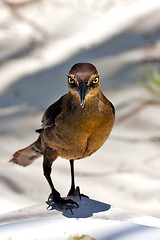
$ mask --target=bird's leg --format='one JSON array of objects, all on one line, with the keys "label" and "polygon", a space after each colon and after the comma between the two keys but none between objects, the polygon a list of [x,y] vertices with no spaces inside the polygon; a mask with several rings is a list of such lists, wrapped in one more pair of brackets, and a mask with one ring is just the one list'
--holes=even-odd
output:
[{"label": "bird's leg", "polygon": [[51,206],[55,203],[61,208],[70,209],[70,206],[76,205],[78,207],[80,206],[74,201],[70,199],[64,200],[66,199],[61,198],[60,194],[55,188],[51,179],[51,168],[53,161],[55,161],[58,156],[57,152],[52,150],[53,149],[46,149],[44,156],[43,167],[44,172],[44,176],[45,176],[48,182],[51,189],[51,194],[49,196],[48,201],[50,201],[52,202],[48,205]]},{"label": "bird's leg", "polygon": [[80,193],[80,189],[78,185],[75,189],[75,185],[74,172],[74,160],[70,160],[71,175],[71,187],[68,193],[68,196],[79,196],[81,200],[81,197],[85,197],[87,198],[89,197],[85,195]]},{"label": "bird's leg", "polygon": [[74,195],[76,189],[75,188],[74,172],[74,160],[70,160],[70,164],[71,174],[71,187],[69,191],[68,196]]}]

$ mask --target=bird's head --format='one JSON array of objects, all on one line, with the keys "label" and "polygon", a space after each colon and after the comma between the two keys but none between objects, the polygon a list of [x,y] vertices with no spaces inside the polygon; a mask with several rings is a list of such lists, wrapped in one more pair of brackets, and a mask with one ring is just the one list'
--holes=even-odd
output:
[{"label": "bird's head", "polygon": [[69,89],[71,94],[78,98],[80,101],[81,108],[85,107],[84,106],[85,101],[89,100],[92,97],[98,94],[100,85],[99,80],[99,75],[97,70],[94,65],[93,65],[89,63],[78,63],[73,66],[72,67],[68,74],[68,83]]}]

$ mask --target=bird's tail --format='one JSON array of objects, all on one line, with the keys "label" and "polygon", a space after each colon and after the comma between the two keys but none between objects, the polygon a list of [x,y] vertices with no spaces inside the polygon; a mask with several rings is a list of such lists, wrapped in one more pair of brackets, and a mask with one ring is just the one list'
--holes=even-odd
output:
[{"label": "bird's tail", "polygon": [[35,142],[33,143],[27,147],[18,151],[13,154],[13,158],[9,161],[17,164],[18,164],[22,166],[26,166],[30,164],[36,159],[42,155],[41,149],[39,147],[37,143],[39,142]]}]

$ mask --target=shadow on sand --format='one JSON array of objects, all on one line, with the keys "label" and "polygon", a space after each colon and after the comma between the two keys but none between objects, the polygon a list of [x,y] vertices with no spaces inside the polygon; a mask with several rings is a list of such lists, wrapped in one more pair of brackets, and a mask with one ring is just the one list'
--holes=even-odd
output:
[{"label": "shadow on sand", "polygon": [[[79,198],[80,197],[74,197],[74,199],[71,199],[77,202],[79,206],[79,208],[78,208],[75,206],[68,206],[68,209],[63,209],[59,208],[56,204],[52,204],[52,208],[50,205],[49,210],[49,211],[56,210],[62,212],[62,215],[68,218],[87,218],[93,216],[94,213],[104,212],[109,210],[111,207],[111,205],[101,202],[88,198],[82,197],[81,201]],[[49,205],[49,202],[46,203]]]}]

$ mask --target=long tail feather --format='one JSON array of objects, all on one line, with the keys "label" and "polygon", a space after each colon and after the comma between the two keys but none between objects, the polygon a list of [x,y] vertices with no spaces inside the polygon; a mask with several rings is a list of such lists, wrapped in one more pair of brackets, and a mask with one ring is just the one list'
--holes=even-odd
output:
[{"label": "long tail feather", "polygon": [[36,159],[42,155],[42,153],[36,149],[38,148],[35,147],[35,143],[32,144],[25,148],[18,151],[13,154],[13,158],[9,161],[17,164],[18,164],[22,166],[26,166],[30,164]]}]

